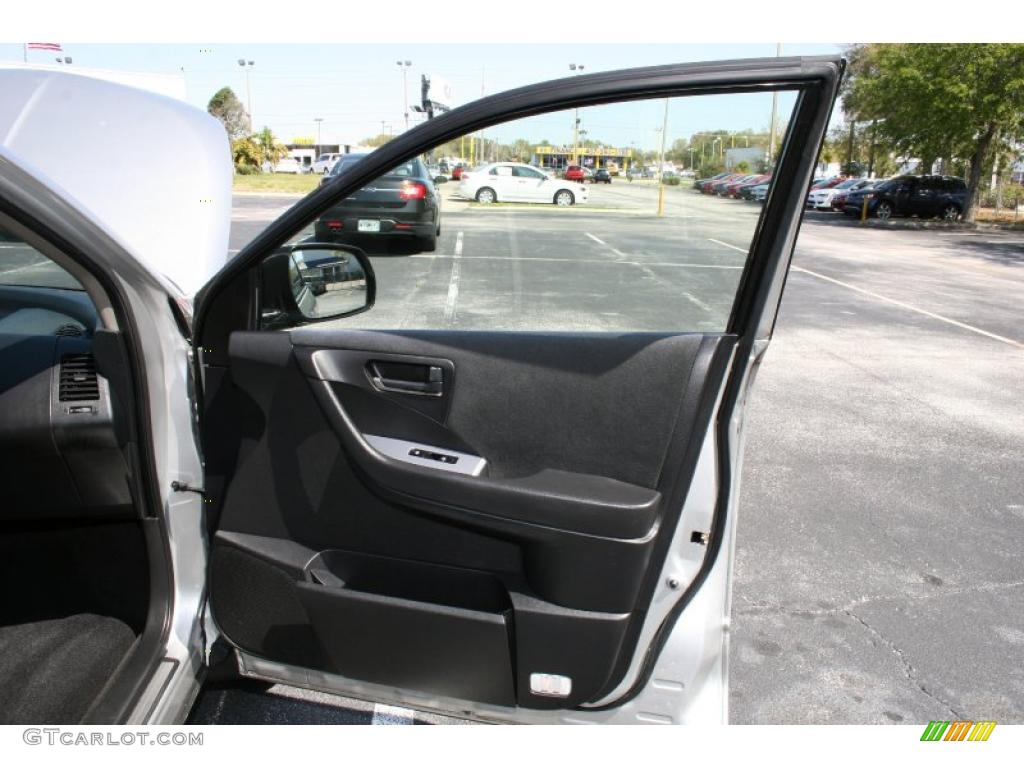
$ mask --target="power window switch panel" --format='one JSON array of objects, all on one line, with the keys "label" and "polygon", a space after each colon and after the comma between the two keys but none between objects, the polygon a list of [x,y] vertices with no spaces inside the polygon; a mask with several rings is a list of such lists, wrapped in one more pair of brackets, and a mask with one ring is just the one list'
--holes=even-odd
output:
[{"label": "power window switch panel", "polygon": [[531,673],[530,678],[530,688],[532,693],[536,695],[565,698],[571,694],[572,684],[571,678],[562,675],[542,673]]}]

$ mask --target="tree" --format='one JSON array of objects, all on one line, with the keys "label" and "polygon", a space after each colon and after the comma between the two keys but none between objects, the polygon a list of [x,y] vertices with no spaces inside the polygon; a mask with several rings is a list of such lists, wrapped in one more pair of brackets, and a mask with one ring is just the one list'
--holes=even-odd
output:
[{"label": "tree", "polygon": [[251,129],[249,116],[238,98],[230,87],[223,87],[215,93],[208,103],[207,111],[223,123],[230,139],[238,139],[248,134]]},{"label": "tree", "polygon": [[962,215],[965,220],[973,220],[975,203],[983,170],[1000,144],[1024,137],[1024,44],[870,44],[851,47],[847,53],[850,64],[843,90],[844,111],[858,120],[877,120],[877,135],[905,156],[918,156],[925,170],[938,158],[967,160],[968,199]]},{"label": "tree", "polygon": [[255,136],[245,136],[231,140],[232,157],[236,171],[243,174],[251,174],[260,172],[263,160],[262,150]]},{"label": "tree", "polygon": [[261,165],[265,162],[274,165],[289,153],[286,146],[277,141],[270,128],[265,126],[259,133],[254,136],[260,150],[262,156]]},{"label": "tree", "polygon": [[381,133],[376,136],[364,139],[360,142],[361,146],[373,148],[379,147],[391,140],[394,137],[388,134]]}]

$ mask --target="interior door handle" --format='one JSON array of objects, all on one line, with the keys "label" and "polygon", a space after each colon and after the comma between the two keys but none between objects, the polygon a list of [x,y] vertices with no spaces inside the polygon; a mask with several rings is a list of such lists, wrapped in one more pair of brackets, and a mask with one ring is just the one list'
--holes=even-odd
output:
[{"label": "interior door handle", "polygon": [[376,389],[383,391],[404,394],[440,397],[444,393],[443,372],[441,366],[416,366],[417,369],[423,369],[423,380],[418,379],[414,380],[384,376],[377,362],[371,362],[369,365],[371,381]]}]

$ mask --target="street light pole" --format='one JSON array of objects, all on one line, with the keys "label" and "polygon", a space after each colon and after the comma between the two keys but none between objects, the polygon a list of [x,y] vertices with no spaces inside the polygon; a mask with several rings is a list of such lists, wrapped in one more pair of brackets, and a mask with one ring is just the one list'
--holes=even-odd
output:
[{"label": "street light pole", "polygon": [[321,126],[323,119],[318,117],[314,119],[317,125],[317,139],[316,154],[319,156],[321,153],[320,145],[321,147]]},{"label": "street light pole", "polygon": [[661,130],[661,142],[659,166],[659,195],[657,216],[662,216],[664,213],[664,171],[665,153],[669,100],[665,99],[663,123]]},{"label": "street light pole", "polygon": [[408,68],[411,66],[412,62],[408,60],[399,60],[395,63],[402,69],[403,79],[403,111],[405,123],[405,130],[408,131],[409,127],[409,121],[407,85],[407,76]]},{"label": "street light pole", "polygon": [[[772,108],[770,128],[768,165],[770,170],[774,161],[775,149],[775,143],[777,120],[777,91],[773,91],[772,96]],[[777,46],[776,56],[780,58],[782,50],[782,45],[780,42]]]},{"label": "street light pole", "polygon": [[248,60],[244,59],[238,59],[238,64],[245,70],[246,80],[246,105],[248,114],[250,121],[250,130],[253,130],[255,125],[253,118],[251,103],[250,71],[254,64],[254,60]]},{"label": "street light pole", "polygon": [[[578,165],[578,154],[579,132],[580,120],[578,107],[574,111],[574,127],[573,150],[573,165]],[[568,68],[578,74],[582,74],[585,68],[583,64],[570,63]]]}]

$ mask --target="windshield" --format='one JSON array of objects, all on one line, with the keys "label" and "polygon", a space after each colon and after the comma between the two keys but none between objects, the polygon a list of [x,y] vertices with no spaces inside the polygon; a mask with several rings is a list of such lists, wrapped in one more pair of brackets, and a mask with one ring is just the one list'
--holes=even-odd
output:
[{"label": "windshield", "polygon": [[80,283],[68,272],[35,249],[12,234],[0,229],[0,285],[77,290],[84,290]]}]

